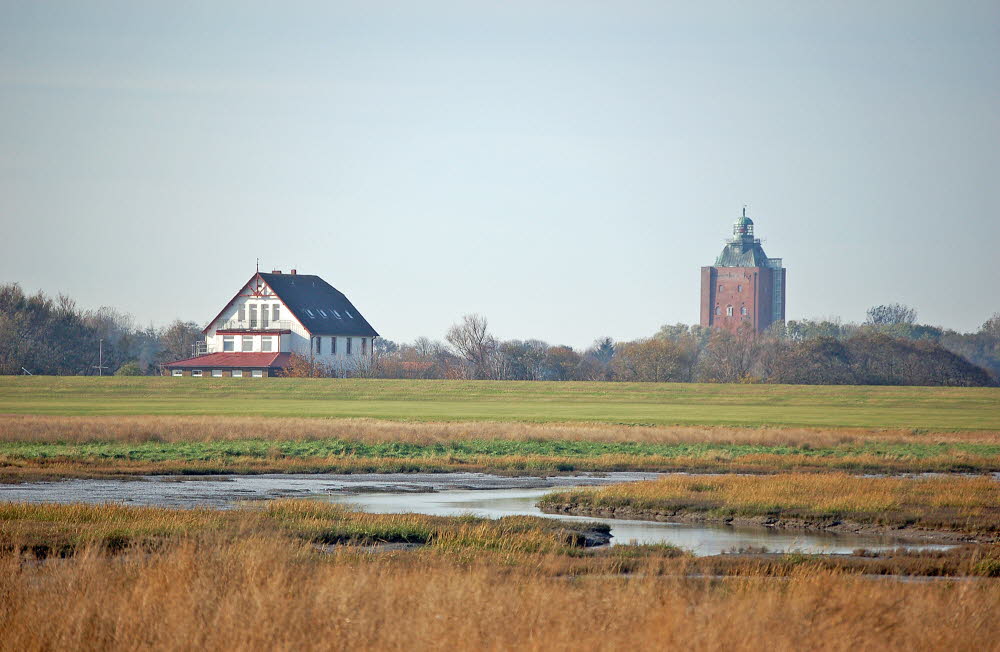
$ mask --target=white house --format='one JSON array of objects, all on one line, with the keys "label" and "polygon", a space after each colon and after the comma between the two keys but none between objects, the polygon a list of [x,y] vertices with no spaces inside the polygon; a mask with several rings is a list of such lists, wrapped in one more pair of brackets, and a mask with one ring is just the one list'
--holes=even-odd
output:
[{"label": "white house", "polygon": [[302,275],[293,270],[287,275],[276,269],[271,274],[256,272],[204,330],[205,340],[195,357],[163,365],[165,374],[176,376],[217,377],[260,377],[277,375],[288,363],[293,353],[343,372],[350,372],[370,362],[377,333],[345,295],[315,275]]}]

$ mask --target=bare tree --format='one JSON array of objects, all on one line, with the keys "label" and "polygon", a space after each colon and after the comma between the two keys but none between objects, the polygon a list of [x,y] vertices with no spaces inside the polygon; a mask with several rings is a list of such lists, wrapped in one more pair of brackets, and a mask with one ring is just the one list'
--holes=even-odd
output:
[{"label": "bare tree", "polygon": [[467,361],[471,367],[474,379],[494,379],[499,377],[498,360],[498,343],[495,337],[488,332],[488,323],[485,317],[475,314],[464,315],[461,323],[453,325],[447,332],[446,339],[455,349],[461,357]]},{"label": "bare tree", "polygon": [[917,313],[914,308],[897,303],[874,306],[868,310],[866,324],[879,326],[908,325],[916,324]]},{"label": "bare tree", "polygon": [[767,342],[765,337],[754,332],[748,324],[740,327],[736,333],[720,330],[713,332],[706,348],[699,361],[702,379],[712,382],[734,383],[739,382],[752,382],[760,379],[760,374],[755,374],[760,361],[761,355]]}]

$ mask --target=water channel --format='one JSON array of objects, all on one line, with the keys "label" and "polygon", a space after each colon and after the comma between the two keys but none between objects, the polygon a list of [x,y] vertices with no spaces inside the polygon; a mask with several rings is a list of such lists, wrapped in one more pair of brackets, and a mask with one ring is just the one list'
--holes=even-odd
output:
[{"label": "water channel", "polygon": [[[543,477],[507,477],[468,473],[404,474],[210,476],[206,477],[152,476],[131,480],[87,479],[0,485],[0,501],[118,503],[171,507],[206,507],[227,509],[247,500],[265,500],[286,497],[320,497],[364,511],[384,513],[410,512],[443,516],[468,515],[495,518],[512,515],[532,515],[567,520],[604,522],[611,526],[612,544],[639,543],[667,543],[692,551],[698,555],[711,555],[743,548],[765,548],[769,551],[844,554],[863,547],[872,550],[900,547],[900,541],[894,538],[765,528],[716,526],[543,514],[535,504],[543,494],[560,489],[650,479],[658,474],[632,473]],[[946,548],[938,545],[906,545],[913,549]]]}]

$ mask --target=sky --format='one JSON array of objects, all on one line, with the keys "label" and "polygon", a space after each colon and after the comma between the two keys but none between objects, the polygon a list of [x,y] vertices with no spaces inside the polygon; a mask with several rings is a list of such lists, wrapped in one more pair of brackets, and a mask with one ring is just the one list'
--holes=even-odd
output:
[{"label": "sky", "polygon": [[83,307],[114,306],[144,324],[210,320],[257,268],[317,274],[345,293],[383,336],[402,342],[424,335],[437,339],[466,312],[485,315],[497,336],[585,347],[601,335],[623,340],[652,335],[662,324],[699,321],[700,266],[712,264],[745,204],[768,255],[785,259],[788,319],[835,317],[860,322],[871,305],[898,301],[916,307],[920,321],[963,331],[976,330],[1000,305],[1000,3],[991,2],[604,2],[576,1],[356,2],[68,2],[0,2],[0,282],[19,282],[25,290],[69,294]]}]

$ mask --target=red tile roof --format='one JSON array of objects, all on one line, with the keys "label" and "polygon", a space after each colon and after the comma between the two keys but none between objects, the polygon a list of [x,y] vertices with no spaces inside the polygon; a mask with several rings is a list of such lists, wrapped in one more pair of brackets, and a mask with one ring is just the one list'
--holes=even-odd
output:
[{"label": "red tile roof", "polygon": [[163,364],[166,367],[203,368],[228,368],[253,367],[257,368],[278,367],[283,367],[288,364],[291,353],[259,352],[226,352],[224,353],[215,353]]}]

